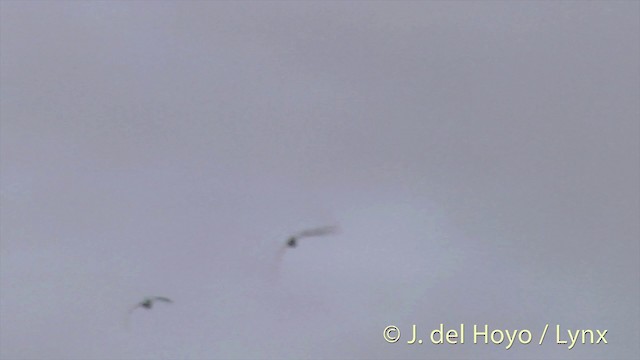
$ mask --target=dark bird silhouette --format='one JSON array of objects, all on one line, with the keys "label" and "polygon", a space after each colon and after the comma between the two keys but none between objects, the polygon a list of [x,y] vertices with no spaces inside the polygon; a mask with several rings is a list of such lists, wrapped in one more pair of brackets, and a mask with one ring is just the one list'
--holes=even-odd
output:
[{"label": "dark bird silhouette", "polygon": [[280,265],[285,254],[288,248],[294,248],[298,245],[298,241],[303,238],[324,236],[332,234],[337,233],[339,230],[337,226],[327,226],[305,230],[297,233],[289,237],[284,244],[284,246],[280,247],[278,250],[274,264],[274,268],[273,272],[277,275],[279,272]]},{"label": "dark bird silhouette", "polygon": [[128,313],[126,325],[127,329],[129,326],[129,317],[130,319],[132,313],[138,308],[143,308],[148,310],[152,308],[154,303],[159,301],[160,302],[172,303],[174,302],[170,299],[165,297],[156,296],[152,296],[154,297],[147,297],[130,309]]},{"label": "dark bird silhouette", "polygon": [[153,297],[148,297],[146,298],[135,306],[132,310],[134,310],[139,307],[142,307],[146,309],[151,309],[153,305],[154,302],[159,301],[165,302],[168,303],[172,303],[173,301],[172,300],[165,297],[160,297],[157,296]]},{"label": "dark bird silhouette", "polygon": [[338,230],[338,228],[334,226],[325,226],[327,227],[316,228],[302,231],[298,233],[291,236],[286,242],[286,246],[291,248],[295,248],[298,242],[301,238],[312,237],[324,236],[336,233]]}]

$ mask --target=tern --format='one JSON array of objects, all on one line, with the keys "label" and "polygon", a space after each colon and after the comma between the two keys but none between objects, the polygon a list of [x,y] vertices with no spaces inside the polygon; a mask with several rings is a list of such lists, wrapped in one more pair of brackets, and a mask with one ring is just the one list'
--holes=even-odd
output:
[{"label": "tern", "polygon": [[284,256],[288,248],[294,248],[298,245],[298,241],[303,238],[324,236],[332,234],[337,233],[339,230],[337,226],[324,226],[326,227],[321,227],[304,230],[292,235],[285,241],[284,246],[279,247],[275,260],[274,265],[274,273],[277,274],[279,273],[279,269],[282,262]]},{"label": "tern", "polygon": [[139,307],[142,307],[146,309],[151,309],[155,301],[160,301],[168,303],[174,302],[170,299],[165,297],[153,296],[155,297],[147,297],[142,301],[135,306],[132,310],[134,310]]},{"label": "tern", "polygon": [[336,233],[338,230],[338,228],[334,226],[327,226],[323,227],[305,230],[293,235],[287,239],[286,244],[287,247],[294,248],[297,246],[298,241],[302,238],[311,237],[324,236]]},{"label": "tern", "polygon": [[171,299],[165,297],[157,296],[150,297],[146,297],[140,302],[134,306],[129,310],[126,322],[126,327],[129,328],[129,323],[131,315],[137,308],[143,308],[149,310],[152,308],[154,303],[157,302],[174,303]]}]

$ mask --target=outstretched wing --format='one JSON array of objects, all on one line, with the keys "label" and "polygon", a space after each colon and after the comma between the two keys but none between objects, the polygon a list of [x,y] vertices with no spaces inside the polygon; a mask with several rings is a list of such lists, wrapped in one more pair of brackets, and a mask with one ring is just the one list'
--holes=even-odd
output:
[{"label": "outstretched wing", "polygon": [[131,316],[134,311],[139,307],[141,307],[141,304],[139,303],[129,309],[126,315],[125,322],[125,328],[128,330],[130,327]]},{"label": "outstretched wing", "polygon": [[137,305],[131,307],[128,312],[130,314],[137,309],[137,308],[142,307],[142,303],[140,303],[136,304]]},{"label": "outstretched wing", "polygon": [[174,302],[170,299],[165,297],[154,297],[153,300],[156,300],[165,302],[169,303],[173,303]]},{"label": "outstretched wing", "polygon": [[338,231],[338,227],[334,226],[325,226],[327,227],[323,227],[306,230],[300,232],[294,236],[300,238],[305,237],[309,237],[322,236],[336,233]]}]

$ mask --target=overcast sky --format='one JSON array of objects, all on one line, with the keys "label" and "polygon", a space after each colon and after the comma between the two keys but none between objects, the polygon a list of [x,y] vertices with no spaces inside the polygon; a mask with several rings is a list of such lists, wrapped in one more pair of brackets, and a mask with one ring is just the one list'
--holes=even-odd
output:
[{"label": "overcast sky", "polygon": [[[639,1],[431,2],[24,2],[2,1],[0,7],[0,222],[0,358],[5,359],[91,359],[510,358],[630,358],[640,353],[640,5]],[[464,345],[409,344],[412,323],[426,333],[444,323],[446,328],[489,324],[490,329],[528,329],[534,337],[530,345],[474,345],[469,331]],[[567,329],[607,330],[607,345],[555,345],[555,324]],[[288,236],[307,227],[340,225],[338,235],[303,240],[280,258],[279,253]],[[148,295],[163,295],[175,302],[133,312],[129,329],[124,326],[128,309]],[[381,335],[388,324],[401,328],[400,342],[388,344]],[[542,346],[536,344],[546,323],[552,325]]]}]

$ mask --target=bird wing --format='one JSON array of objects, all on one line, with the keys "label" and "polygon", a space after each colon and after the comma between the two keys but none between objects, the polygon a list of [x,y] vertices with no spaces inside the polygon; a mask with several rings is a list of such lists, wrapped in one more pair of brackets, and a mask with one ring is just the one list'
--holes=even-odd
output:
[{"label": "bird wing", "polygon": [[141,303],[139,303],[134,306],[130,308],[129,309],[126,315],[125,322],[125,328],[128,329],[130,328],[131,315],[137,308],[141,306]]},{"label": "bird wing", "polygon": [[306,230],[300,232],[294,237],[300,237],[298,238],[307,237],[322,236],[332,234],[337,232],[338,228],[335,226],[325,226],[327,227],[323,227]]},{"label": "bird wing", "polygon": [[154,297],[153,299],[155,300],[162,301],[170,303],[174,302],[170,299],[165,297]]}]

